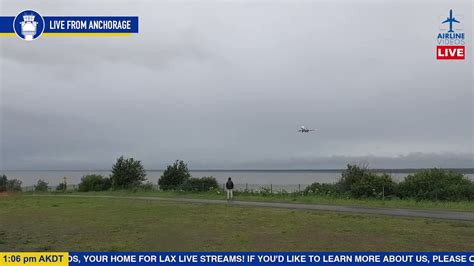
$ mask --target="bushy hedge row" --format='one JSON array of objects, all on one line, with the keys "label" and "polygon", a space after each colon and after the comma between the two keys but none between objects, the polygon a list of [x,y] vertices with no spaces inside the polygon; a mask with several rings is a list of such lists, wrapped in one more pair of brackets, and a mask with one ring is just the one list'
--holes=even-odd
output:
[{"label": "bushy hedge row", "polygon": [[213,177],[204,177],[200,178],[190,178],[183,183],[179,188],[180,190],[189,191],[207,191],[211,190],[216,189],[219,187],[217,180]]},{"label": "bushy hedge row", "polygon": [[143,183],[146,179],[146,172],[141,162],[132,158],[125,158],[122,156],[117,158],[116,162],[112,167],[112,173],[109,178],[96,174],[86,175],[82,177],[78,189],[80,192],[97,191],[103,191],[111,189],[133,189],[142,188],[147,189],[153,185]]},{"label": "bushy hedge row", "polygon": [[187,164],[182,161],[178,160],[173,163],[174,164],[168,166],[161,176],[158,181],[159,188],[163,190],[172,190],[195,191],[208,191],[213,189],[217,189],[219,186],[216,179],[212,177],[192,178],[187,166]]},{"label": "bushy hedge row", "polygon": [[41,179],[37,181],[37,186],[36,184],[34,188],[35,190],[35,191],[39,192],[43,192],[48,191],[48,183]]},{"label": "bushy hedge row", "polygon": [[102,191],[109,190],[112,186],[112,182],[110,178],[104,177],[101,175],[92,174],[90,175],[86,175],[81,178],[81,182],[79,184],[78,189],[80,192],[97,191]]},{"label": "bushy hedge row", "polygon": [[375,198],[388,197],[411,198],[418,200],[445,200],[449,201],[474,200],[474,182],[466,178],[463,174],[441,169],[434,169],[424,170],[408,176],[403,181],[398,184],[394,182],[390,175],[386,174],[378,174],[371,171],[368,168],[355,165],[348,165],[346,170],[342,173],[341,178],[336,184],[328,184],[314,183],[306,187],[304,194],[330,195],[347,196],[355,198]]},{"label": "bushy hedge row", "polygon": [[349,195],[356,198],[371,197],[380,197],[383,195],[390,195],[395,193],[395,187],[396,185],[389,174],[377,174],[371,171],[366,167],[362,167],[355,165],[348,165],[346,170],[342,172],[341,178],[337,184],[340,191]]},{"label": "bushy hedge row", "polygon": [[[44,192],[49,191],[49,187],[47,182],[41,179],[39,179],[34,187],[34,191],[37,192]],[[56,191],[66,191],[67,189],[67,185],[65,182],[61,182],[56,188]]]},{"label": "bushy hedge row", "polygon": [[336,195],[340,194],[340,192],[336,184],[322,183],[316,182],[306,187],[304,191],[304,194],[308,194],[327,195]]},{"label": "bushy hedge row", "polygon": [[[94,174],[83,176],[78,188],[79,192],[98,191],[103,191],[111,189],[132,189],[133,191],[140,190],[150,190],[154,189],[154,185],[150,182],[144,183],[146,174],[140,162],[133,159],[125,159],[121,156],[113,167],[112,175],[109,177]],[[158,182],[160,189],[167,190],[202,191],[208,191],[219,187],[217,181],[214,177],[192,178],[186,164],[182,161],[176,161],[166,169]]]},{"label": "bushy hedge row", "polygon": [[22,183],[20,180],[16,179],[11,179],[9,180],[6,175],[0,175],[0,192],[17,192],[22,191],[21,185]]},{"label": "bushy hedge row", "polygon": [[446,200],[450,201],[467,200],[474,200],[474,183],[465,177],[463,174],[450,171],[446,171],[441,169],[430,169],[407,176],[398,186],[398,191],[397,195],[401,198],[414,198],[418,200]]}]

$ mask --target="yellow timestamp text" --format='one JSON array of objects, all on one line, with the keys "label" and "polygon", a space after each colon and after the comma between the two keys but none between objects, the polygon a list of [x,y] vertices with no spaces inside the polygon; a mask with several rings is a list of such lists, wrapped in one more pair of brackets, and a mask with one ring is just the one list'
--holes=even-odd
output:
[{"label": "yellow timestamp text", "polygon": [[35,265],[44,266],[68,266],[68,252],[0,252],[0,266],[37,266]]}]

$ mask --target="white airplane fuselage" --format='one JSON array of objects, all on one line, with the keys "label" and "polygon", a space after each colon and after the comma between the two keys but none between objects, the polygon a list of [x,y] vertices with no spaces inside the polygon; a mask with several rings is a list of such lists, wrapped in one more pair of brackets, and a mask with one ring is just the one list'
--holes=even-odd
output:
[{"label": "white airplane fuselage", "polygon": [[315,129],[309,129],[304,126],[303,126],[297,131],[303,133],[307,133],[311,131],[315,131]]}]

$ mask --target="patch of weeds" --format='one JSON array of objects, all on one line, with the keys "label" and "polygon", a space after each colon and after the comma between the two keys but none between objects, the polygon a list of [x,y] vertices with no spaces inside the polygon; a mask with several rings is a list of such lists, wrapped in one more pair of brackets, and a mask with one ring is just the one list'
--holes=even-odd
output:
[{"label": "patch of weeds", "polygon": [[450,226],[454,227],[458,227],[469,228],[474,227],[474,224],[472,223],[456,222],[452,222],[451,224],[450,222]]}]

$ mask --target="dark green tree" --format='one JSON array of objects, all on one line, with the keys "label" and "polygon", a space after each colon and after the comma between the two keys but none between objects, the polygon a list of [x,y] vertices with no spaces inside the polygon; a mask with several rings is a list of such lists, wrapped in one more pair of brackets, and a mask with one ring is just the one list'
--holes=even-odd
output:
[{"label": "dark green tree", "polygon": [[367,178],[370,174],[370,170],[369,170],[367,165],[366,164],[360,165],[355,165],[348,164],[347,169],[342,172],[341,177],[341,178],[337,184],[342,192],[347,192],[351,190],[352,185],[358,183]]},{"label": "dark green tree", "polygon": [[35,191],[44,192],[44,191],[48,191],[48,183],[41,179],[39,180],[38,180],[36,185],[35,187]]},{"label": "dark green tree", "polygon": [[178,189],[180,185],[184,184],[191,176],[188,169],[187,165],[181,160],[176,160],[173,164],[168,166],[158,181],[158,184],[161,190],[173,190]]},{"label": "dark green tree", "polygon": [[6,175],[0,175],[0,192],[5,192],[7,189],[7,184],[8,180]]},{"label": "dark green tree", "polygon": [[388,174],[378,174],[371,171],[367,165],[352,165],[348,164],[346,170],[342,172],[341,178],[336,185],[339,191],[356,198],[377,197],[391,196],[395,194],[396,184]]},{"label": "dark green tree", "polygon": [[6,191],[13,192],[18,192],[22,191],[21,185],[22,183],[23,182],[17,179],[11,179],[7,181]]},{"label": "dark green tree", "polygon": [[115,189],[126,189],[135,187],[139,186],[142,182],[146,180],[146,172],[141,162],[132,158],[128,158],[126,159],[122,156],[117,159],[117,162],[113,165],[112,170],[112,174],[110,178],[112,185]]}]

